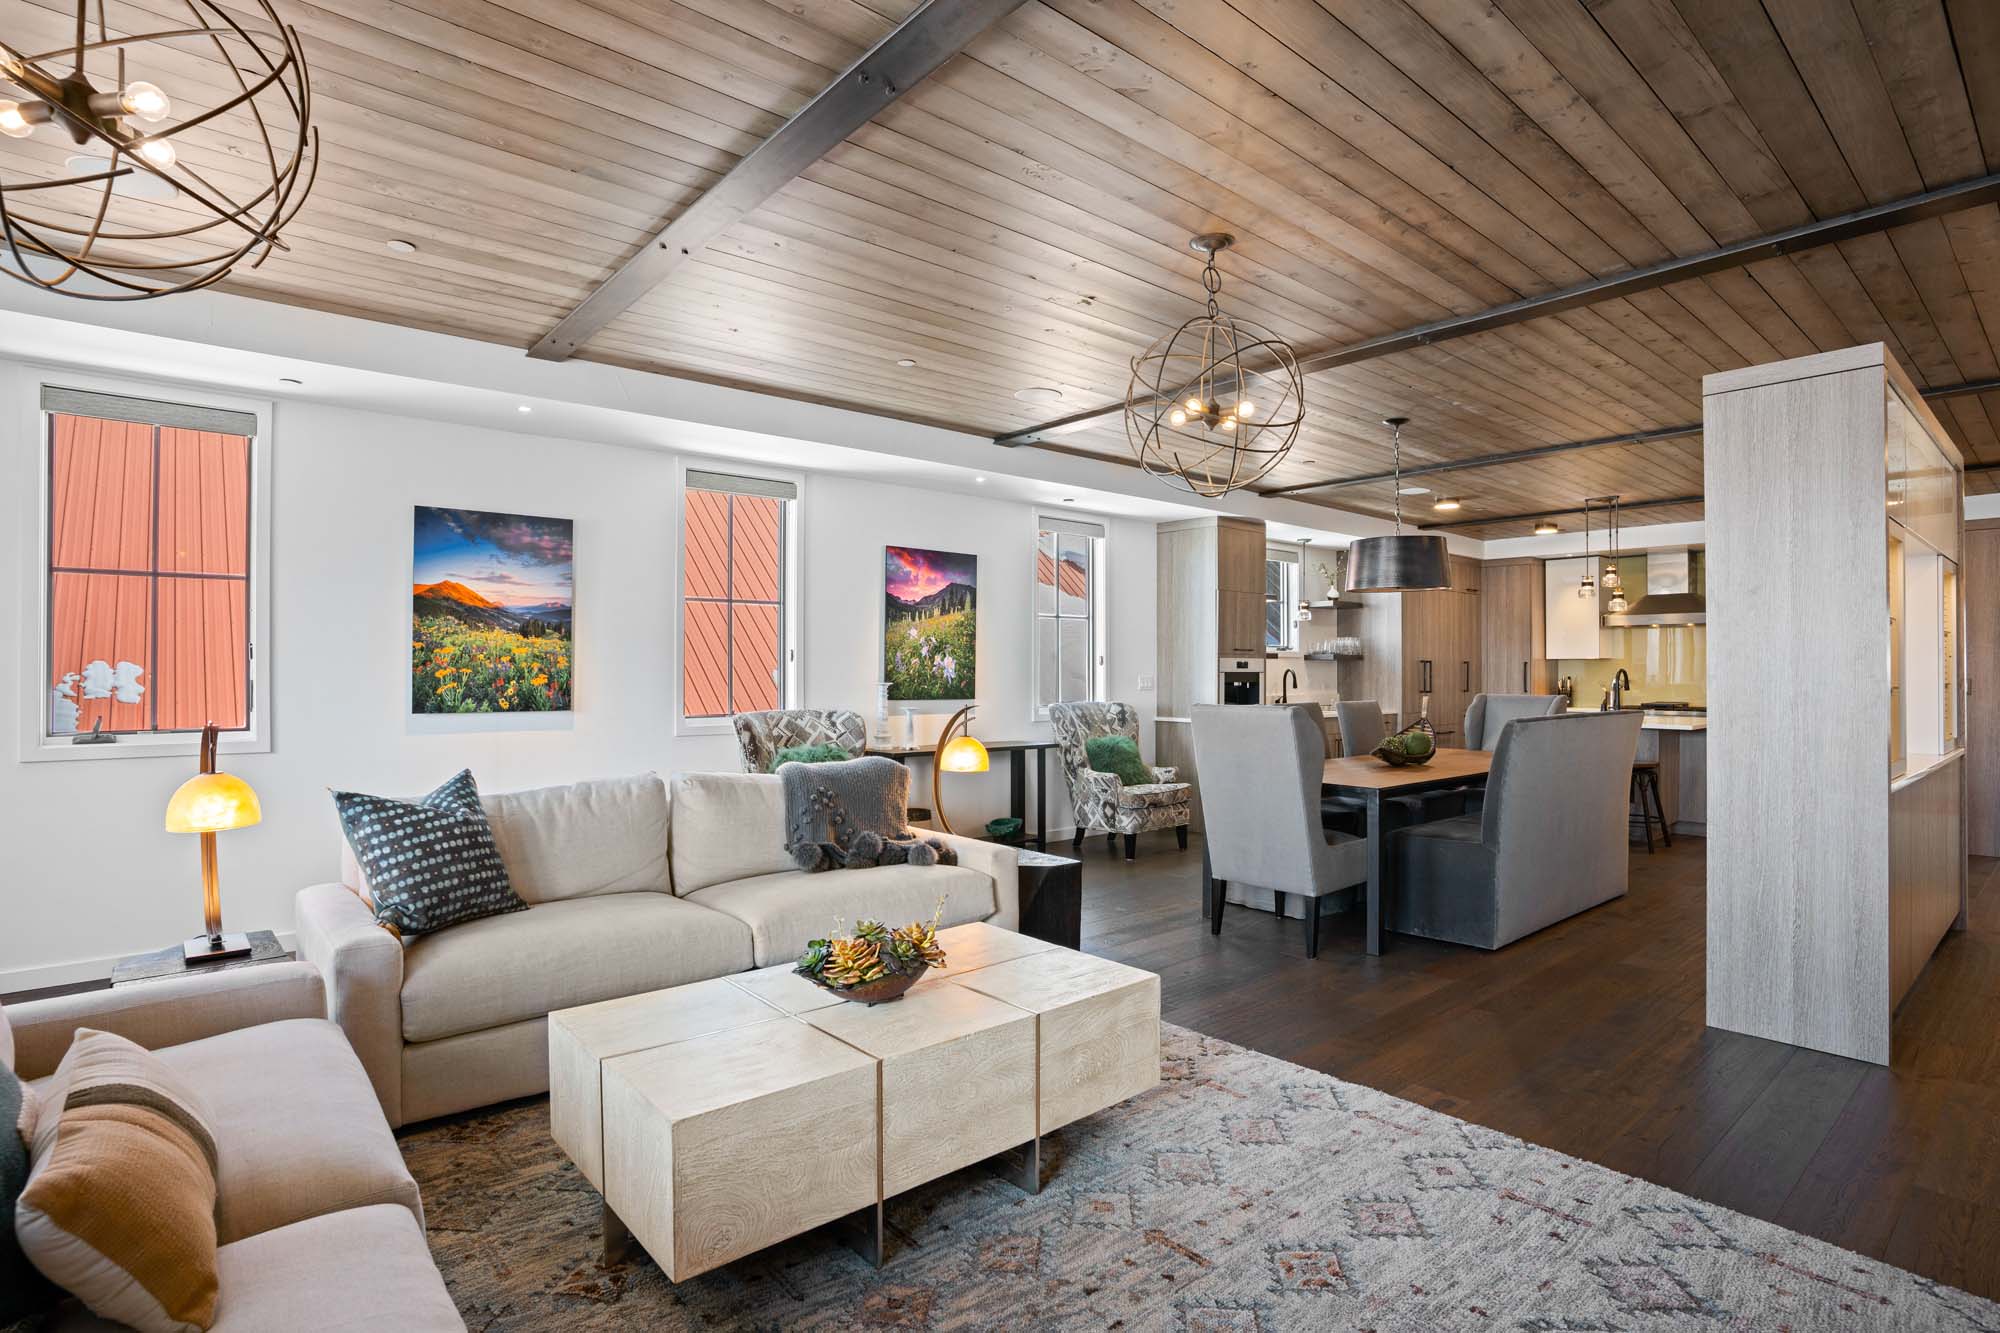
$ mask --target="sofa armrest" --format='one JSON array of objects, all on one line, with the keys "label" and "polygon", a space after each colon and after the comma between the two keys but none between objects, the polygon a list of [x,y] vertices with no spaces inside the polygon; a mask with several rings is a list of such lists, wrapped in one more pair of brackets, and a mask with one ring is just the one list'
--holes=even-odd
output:
[{"label": "sofa armrest", "polygon": [[996,911],[989,920],[992,925],[1017,932],[1020,926],[1018,853],[1013,846],[952,834],[928,834],[937,837],[957,852],[959,865],[985,873],[994,882]]},{"label": "sofa armrest", "polygon": [[16,1043],[16,1072],[25,1079],[39,1078],[54,1072],[80,1027],[110,1032],[150,1049],[182,1044],[241,1028],[287,1019],[325,1017],[325,991],[319,970],[308,962],[287,961],[145,982],[10,1005],[6,1012]]},{"label": "sofa armrest", "polygon": [[1178,780],[1178,769],[1170,766],[1152,766],[1150,770],[1154,782],[1162,784],[1172,783]]},{"label": "sofa armrest", "polygon": [[342,1028],[370,1078],[387,1119],[393,1127],[402,1123],[401,1110],[403,944],[377,922],[372,912],[356,893],[341,884],[322,884],[302,890],[296,897],[296,929],[299,955],[317,965],[325,976],[328,996],[327,1015]]}]

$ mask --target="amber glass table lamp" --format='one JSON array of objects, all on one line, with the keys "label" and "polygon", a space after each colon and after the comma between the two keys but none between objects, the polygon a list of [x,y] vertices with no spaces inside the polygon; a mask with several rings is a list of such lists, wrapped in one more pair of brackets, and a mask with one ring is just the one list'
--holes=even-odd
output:
[{"label": "amber glass table lamp", "polygon": [[[942,830],[947,833],[953,832],[945,813],[941,797],[941,775],[946,772],[970,773],[989,771],[990,759],[985,746],[969,733],[969,717],[975,706],[968,705],[952,715],[941,733],[934,752],[933,773],[933,808]],[[962,723],[966,729],[960,734],[953,736]]]},{"label": "amber glass table lamp", "polygon": [[222,928],[215,833],[255,825],[262,819],[258,796],[246,782],[232,775],[216,771],[218,728],[211,722],[201,732],[199,773],[181,785],[171,797],[163,824],[168,832],[200,834],[205,934],[184,941],[184,963],[194,966],[248,956],[252,948],[246,934],[224,934]]}]

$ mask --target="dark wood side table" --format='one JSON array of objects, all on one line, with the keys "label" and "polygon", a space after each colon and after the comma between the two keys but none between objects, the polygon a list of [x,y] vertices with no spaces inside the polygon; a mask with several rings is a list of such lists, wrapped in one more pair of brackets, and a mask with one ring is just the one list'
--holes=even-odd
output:
[{"label": "dark wood side table", "polygon": [[1082,861],[1040,851],[1022,849],[1017,856],[1021,933],[1075,950],[1080,948]]},{"label": "dark wood side table", "polygon": [[248,956],[207,964],[186,964],[183,958],[182,946],[178,945],[125,958],[115,965],[109,982],[113,987],[167,978],[204,974],[286,960],[290,956],[271,930],[248,932],[251,952]]}]

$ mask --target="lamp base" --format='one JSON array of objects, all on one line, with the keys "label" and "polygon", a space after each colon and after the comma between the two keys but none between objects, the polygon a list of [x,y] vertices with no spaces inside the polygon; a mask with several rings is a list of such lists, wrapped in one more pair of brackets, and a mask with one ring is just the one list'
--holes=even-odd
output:
[{"label": "lamp base", "polygon": [[203,935],[186,940],[183,945],[183,960],[186,965],[195,966],[247,957],[252,953],[252,946],[246,934],[236,933],[216,936]]}]

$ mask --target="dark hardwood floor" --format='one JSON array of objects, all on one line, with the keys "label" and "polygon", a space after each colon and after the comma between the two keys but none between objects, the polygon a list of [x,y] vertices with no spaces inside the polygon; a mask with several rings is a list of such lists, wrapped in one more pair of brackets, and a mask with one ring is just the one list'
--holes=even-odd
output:
[{"label": "dark hardwood floor", "polygon": [[1200,915],[1200,841],[1182,854],[1165,834],[1147,834],[1132,865],[1086,844],[1083,947],[1161,974],[1165,1020],[1330,1073],[1830,1241],[1989,1298],[2000,1297],[2000,859],[1973,860],[1971,930],[1948,938],[1895,1018],[1896,1064],[1886,1069],[1704,1026],[1704,842],[1685,838],[1651,856],[1636,848],[1629,895],[1494,953],[1402,937],[1379,959],[1363,954],[1359,919],[1327,919],[1317,960],[1306,960],[1300,923],[1232,906],[1217,938]]}]

